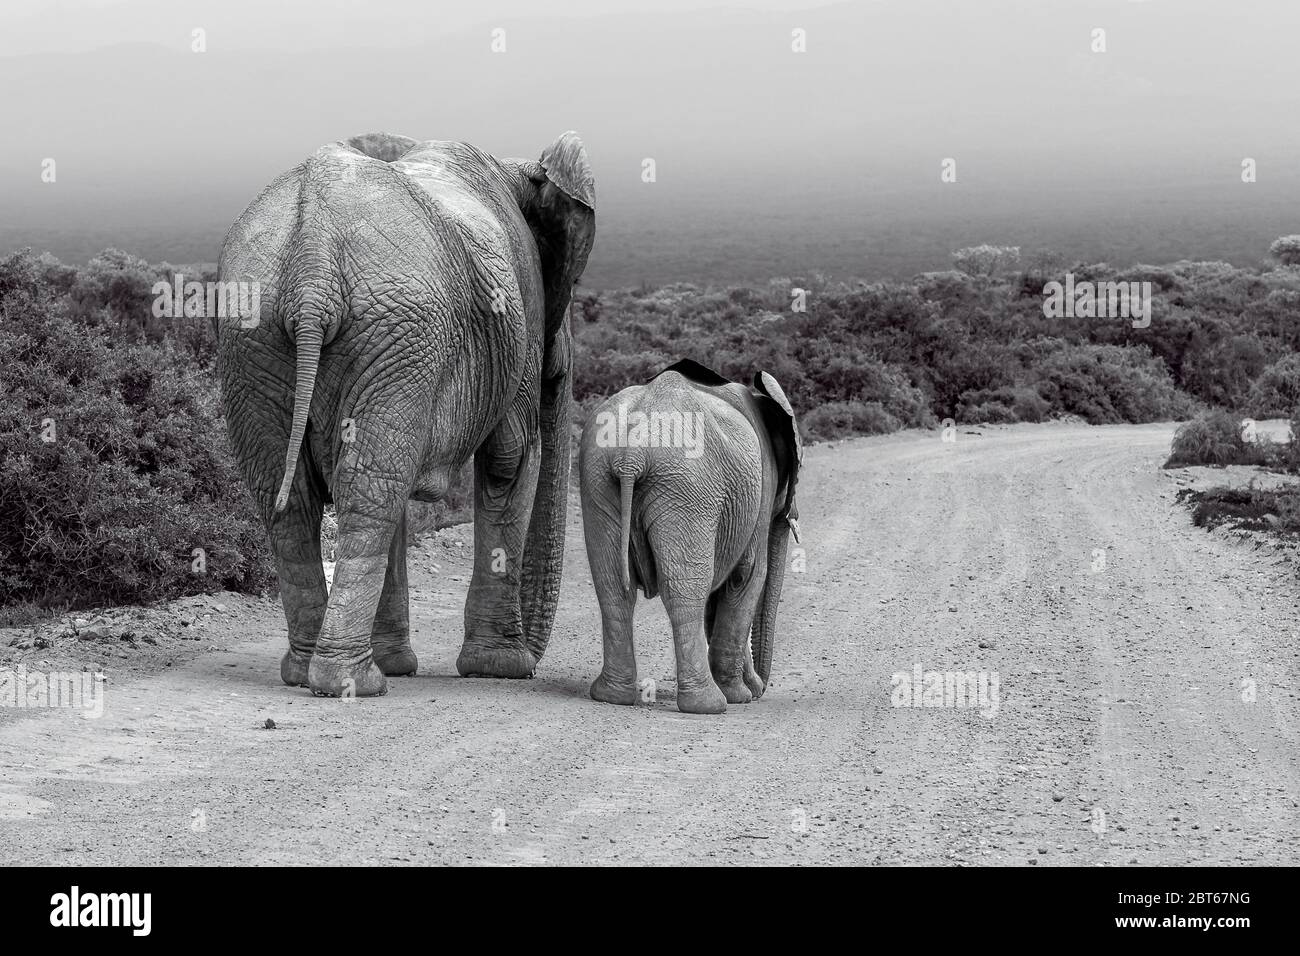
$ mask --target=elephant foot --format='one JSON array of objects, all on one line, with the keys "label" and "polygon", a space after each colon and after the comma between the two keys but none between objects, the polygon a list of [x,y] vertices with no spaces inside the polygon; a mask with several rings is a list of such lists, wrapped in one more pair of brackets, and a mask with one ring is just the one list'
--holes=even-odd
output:
[{"label": "elephant foot", "polygon": [[589,692],[590,696],[593,700],[612,704],[625,705],[634,705],[639,697],[639,692],[635,681],[628,685],[615,684],[608,681],[603,673],[592,682]]},{"label": "elephant foot", "polygon": [[739,679],[726,682],[718,681],[718,685],[727,702],[731,704],[743,704],[750,703],[755,697],[747,683]]},{"label": "elephant foot", "polygon": [[698,714],[720,714],[725,712],[727,708],[727,699],[715,683],[711,682],[703,687],[692,689],[684,689],[679,686],[677,694],[677,704],[679,712]]},{"label": "elephant foot", "polygon": [[412,649],[408,645],[399,647],[377,647],[373,649],[373,660],[383,674],[387,676],[413,676],[418,670],[418,660]]},{"label": "elephant foot", "polygon": [[308,675],[311,659],[310,655],[297,652],[291,648],[282,658],[280,668],[282,681],[288,686],[307,687],[309,680]]},{"label": "elephant foot", "polygon": [[368,654],[362,661],[351,665],[324,659],[318,654],[311,659],[308,684],[314,695],[329,697],[354,697],[381,696],[389,690],[384,674]]},{"label": "elephant foot", "polygon": [[462,647],[456,663],[458,672],[465,677],[482,677],[516,679],[532,678],[537,665],[536,659],[528,649],[523,646],[496,648],[467,644]]}]

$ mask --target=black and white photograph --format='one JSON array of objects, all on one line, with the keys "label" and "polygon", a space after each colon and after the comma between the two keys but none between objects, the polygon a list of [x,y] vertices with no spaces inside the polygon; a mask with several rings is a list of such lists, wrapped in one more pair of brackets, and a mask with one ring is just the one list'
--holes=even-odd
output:
[{"label": "black and white photograph", "polygon": [[1162,926],[1244,941],[1255,927],[1248,874],[1300,863],[1300,5],[1280,0],[5,0],[0,6],[0,867],[49,869],[57,890],[28,917],[44,926],[148,937],[168,907],[111,879],[181,868],[716,867],[994,868],[1020,888],[1091,872],[1107,889],[1075,917],[1150,940]]}]

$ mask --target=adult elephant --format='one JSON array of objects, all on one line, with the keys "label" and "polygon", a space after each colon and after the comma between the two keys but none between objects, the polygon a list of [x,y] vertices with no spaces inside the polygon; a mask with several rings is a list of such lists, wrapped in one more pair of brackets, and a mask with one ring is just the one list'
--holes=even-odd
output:
[{"label": "adult elephant", "polygon": [[[474,459],[475,560],[457,669],[465,676],[530,677],[549,640],[561,578],[568,476],[572,346],[567,311],[573,285],[583,271],[594,237],[594,183],[583,144],[568,131],[542,152],[540,161],[497,159],[468,144],[369,134],[322,147],[307,161],[274,180],[236,221],[223,244],[220,280],[259,283],[261,316],[214,318],[221,385],[232,446],[271,541],[287,620],[289,647],[281,663],[282,680],[327,696],[383,695],[389,675],[414,674],[418,663],[409,643],[405,512],[407,500],[437,501],[466,460]],[[323,508],[332,501],[338,516],[337,565],[327,593],[318,538]]]},{"label": "adult elephant", "polygon": [[688,359],[666,368],[646,385],[625,389],[598,406],[583,432],[580,459],[581,496],[587,554],[602,617],[603,669],[589,689],[594,700],[633,705],[639,696],[633,640],[633,616],[638,588],[651,598],[661,594],[672,627],[677,663],[677,706],[684,713],[721,713],[729,703],[747,703],[763,694],[769,678],[790,533],[798,539],[795,491],[803,452],[793,410],[777,380],[765,371],[755,376],[752,390]]}]

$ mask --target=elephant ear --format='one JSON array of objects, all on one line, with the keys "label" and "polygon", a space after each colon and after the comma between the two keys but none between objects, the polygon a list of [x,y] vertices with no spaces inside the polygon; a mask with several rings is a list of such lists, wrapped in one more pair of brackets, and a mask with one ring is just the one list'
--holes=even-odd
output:
[{"label": "elephant ear", "polygon": [[798,512],[795,494],[799,471],[803,461],[803,448],[793,408],[778,381],[769,372],[761,371],[754,376],[753,387],[768,400],[760,402],[765,420],[777,457],[778,472],[784,488],[784,498],[776,517],[787,521],[798,543],[799,537],[797,522]]},{"label": "elephant ear", "polygon": [[595,193],[594,180],[585,148],[575,132],[567,131],[543,150],[539,161],[509,160],[534,186],[524,197],[523,210],[538,245],[545,289],[547,335],[554,336],[564,321],[574,285],[584,271],[595,233]]},{"label": "elephant ear", "polygon": [[571,130],[563,133],[542,152],[539,163],[548,180],[569,197],[595,211],[595,182],[584,145],[576,132]]}]

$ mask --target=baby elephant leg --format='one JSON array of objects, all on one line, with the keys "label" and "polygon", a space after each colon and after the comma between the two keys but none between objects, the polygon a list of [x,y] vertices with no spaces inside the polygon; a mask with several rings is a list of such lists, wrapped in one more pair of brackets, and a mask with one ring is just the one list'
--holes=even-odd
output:
[{"label": "baby elephant leg", "polygon": [[754,672],[749,644],[750,629],[756,613],[765,581],[764,567],[760,565],[737,569],[712,598],[715,607],[709,637],[709,664],[714,679],[729,703],[748,703],[762,694],[762,683]]},{"label": "baby elephant leg", "polygon": [[715,682],[710,670],[708,647],[704,631],[705,595],[697,598],[665,593],[664,600],[673,631],[677,663],[677,699],[679,711],[687,713],[719,714],[726,710],[727,699]]}]

